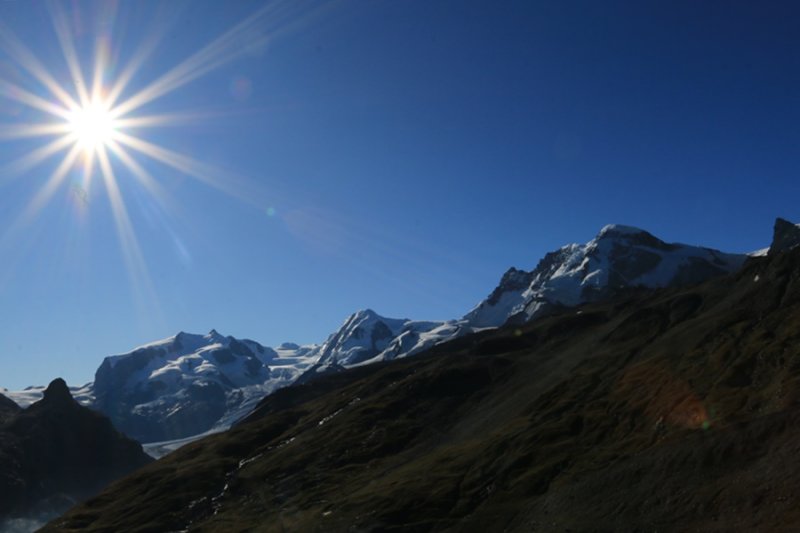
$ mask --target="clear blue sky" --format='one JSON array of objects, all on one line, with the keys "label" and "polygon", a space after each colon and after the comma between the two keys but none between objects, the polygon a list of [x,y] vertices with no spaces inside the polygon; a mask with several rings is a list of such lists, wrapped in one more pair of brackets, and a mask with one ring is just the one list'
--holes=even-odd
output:
[{"label": "clear blue sky", "polygon": [[[112,52],[103,80],[111,85],[142,44],[162,32],[158,47],[141,65],[122,97],[131,96],[242,21],[256,15],[221,51],[219,65],[136,110],[131,116],[195,113],[202,116],[128,133],[214,168],[207,174],[219,187],[131,151],[163,189],[156,197],[112,155],[110,162],[146,267],[132,272],[101,177],[84,189],[78,169],[71,171],[33,218],[20,218],[63,158],[63,152],[24,172],[1,171],[0,187],[0,387],[17,388],[63,376],[73,385],[90,381],[102,358],[178,332],[217,331],[274,345],[283,341],[321,342],[354,310],[369,307],[387,316],[440,320],[460,316],[491,291],[507,267],[532,268],[544,253],[566,243],[587,241],[606,223],[636,224],[664,239],[741,252],[768,246],[775,215],[800,221],[800,45],[795,28],[800,13],[794,2],[488,1],[346,1],[289,3],[260,15],[264,2],[149,2],[59,3],[82,66],[90,76],[97,36],[106,38]],[[1,2],[2,36],[12,31],[60,85],[75,93],[48,7],[42,2]],[[24,67],[7,43],[0,53],[0,79],[47,99],[55,98]],[[0,93],[0,126],[4,129],[52,118],[10,97],[7,87]],[[0,167],[8,164],[53,138],[0,139]]]}]

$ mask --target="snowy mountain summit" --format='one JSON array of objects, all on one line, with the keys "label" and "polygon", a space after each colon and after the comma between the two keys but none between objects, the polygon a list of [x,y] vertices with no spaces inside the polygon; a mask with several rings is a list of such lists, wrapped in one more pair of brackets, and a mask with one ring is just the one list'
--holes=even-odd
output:
[{"label": "snowy mountain summit", "polygon": [[437,322],[386,318],[369,309],[352,314],[344,323],[320,348],[318,362],[302,377],[304,381],[322,373],[339,371],[347,367],[409,356],[444,342],[484,328],[498,327],[508,322],[525,322],[553,310],[612,297],[621,290],[640,287],[655,288],[693,284],[734,271],[748,258],[743,254],[727,254],[712,249],[681,244],[669,244],[638,228],[620,225],[607,225],[588,243],[567,245],[544,256],[531,272],[512,268],[507,271],[494,291],[461,319]]},{"label": "snowy mountain summit", "polygon": [[727,254],[708,248],[664,242],[644,230],[624,225],[607,225],[588,243],[567,245],[546,255],[531,272],[512,268],[504,274],[499,285],[491,294],[464,317],[471,327],[497,327],[509,321],[524,322],[560,307],[568,307],[611,297],[621,289],[638,287],[655,288],[693,284],[737,270],[748,256],[741,254]]},{"label": "snowy mountain summit", "polygon": [[436,342],[452,337],[453,331],[457,326],[454,321],[445,322],[437,321],[417,321],[406,319],[396,319],[383,317],[369,308],[357,312],[349,316],[341,327],[320,346],[319,364],[334,364],[349,366],[379,360],[389,360],[413,354],[431,346]]},{"label": "snowy mountain summit", "polygon": [[[93,386],[94,408],[110,416],[118,428],[142,442],[150,442],[180,438],[208,431],[227,417],[231,417],[276,388],[294,380],[304,367],[300,347],[277,351],[250,340],[239,340],[212,330],[206,336],[181,332],[172,337],[142,346],[128,353],[106,357],[96,372]],[[288,358],[291,369],[287,370],[283,365]]]}]

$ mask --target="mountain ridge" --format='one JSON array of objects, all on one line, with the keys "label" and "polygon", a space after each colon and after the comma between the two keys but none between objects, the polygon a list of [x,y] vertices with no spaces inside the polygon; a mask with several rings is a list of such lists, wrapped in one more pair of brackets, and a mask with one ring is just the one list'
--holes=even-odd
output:
[{"label": "mountain ridge", "polygon": [[[800,461],[796,461],[800,392],[796,342],[800,319],[800,252],[799,248],[751,259],[738,272],[697,285],[627,293],[623,298],[588,303],[522,324],[482,331],[441,344],[415,358],[380,362],[283,389],[265,398],[251,416],[232,430],[192,444],[169,455],[152,468],[121,481],[97,499],[52,522],[45,531],[124,529],[134,523],[156,523],[168,530],[186,528],[271,531],[480,530],[532,531],[639,530],[785,530],[800,523],[800,515],[791,496],[800,490]],[[140,486],[153,487],[150,495],[136,492]]]},{"label": "mountain ridge", "polygon": [[[108,414],[120,428],[144,443],[160,443],[224,429],[249,412],[264,395],[296,381],[304,382],[348,368],[411,356],[453,339],[510,322],[518,324],[582,303],[607,299],[632,288],[651,288],[697,282],[738,269],[749,256],[742,254],[727,254],[708,248],[665,242],[639,228],[609,223],[588,243],[566,245],[545,255],[531,272],[512,267],[503,274],[497,287],[462,318],[444,321],[423,321],[385,317],[368,308],[353,313],[321,345],[301,345],[287,342],[274,349],[250,340],[227,337],[212,329],[206,336],[182,332],[171,337],[139,346],[129,352],[104,358],[92,384],[72,391],[81,401]],[[772,248],[781,239],[791,223],[777,219]],[[32,401],[40,390],[9,394],[16,402]]]},{"label": "mountain ridge", "polygon": [[666,243],[644,230],[630,226],[610,224],[603,227],[595,238],[584,244],[569,244],[545,255],[533,270],[528,272],[512,268],[505,273],[496,289],[463,318],[473,327],[497,327],[510,320],[516,323],[526,322],[559,307],[570,307],[584,303],[613,297],[617,290],[637,287],[656,288],[685,285],[701,282],[712,277],[726,274],[740,268],[748,256],[744,254],[727,254],[710,248],[674,243]]}]

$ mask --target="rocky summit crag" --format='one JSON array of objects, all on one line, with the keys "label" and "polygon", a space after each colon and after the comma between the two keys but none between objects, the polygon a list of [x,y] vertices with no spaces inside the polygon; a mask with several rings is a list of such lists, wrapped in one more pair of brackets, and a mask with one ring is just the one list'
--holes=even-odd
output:
[{"label": "rocky summit crag", "polygon": [[777,218],[774,225],[773,239],[768,253],[772,254],[790,249],[800,245],[800,226],[781,218]]}]

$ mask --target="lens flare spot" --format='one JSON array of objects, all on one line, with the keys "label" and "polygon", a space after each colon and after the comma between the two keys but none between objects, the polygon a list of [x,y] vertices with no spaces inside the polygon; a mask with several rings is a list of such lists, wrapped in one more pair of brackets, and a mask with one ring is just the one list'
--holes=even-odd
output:
[{"label": "lens flare spot", "polygon": [[231,81],[230,86],[230,92],[235,100],[242,102],[248,99],[251,95],[253,91],[253,86],[251,81],[249,78],[242,76],[238,76]]}]

